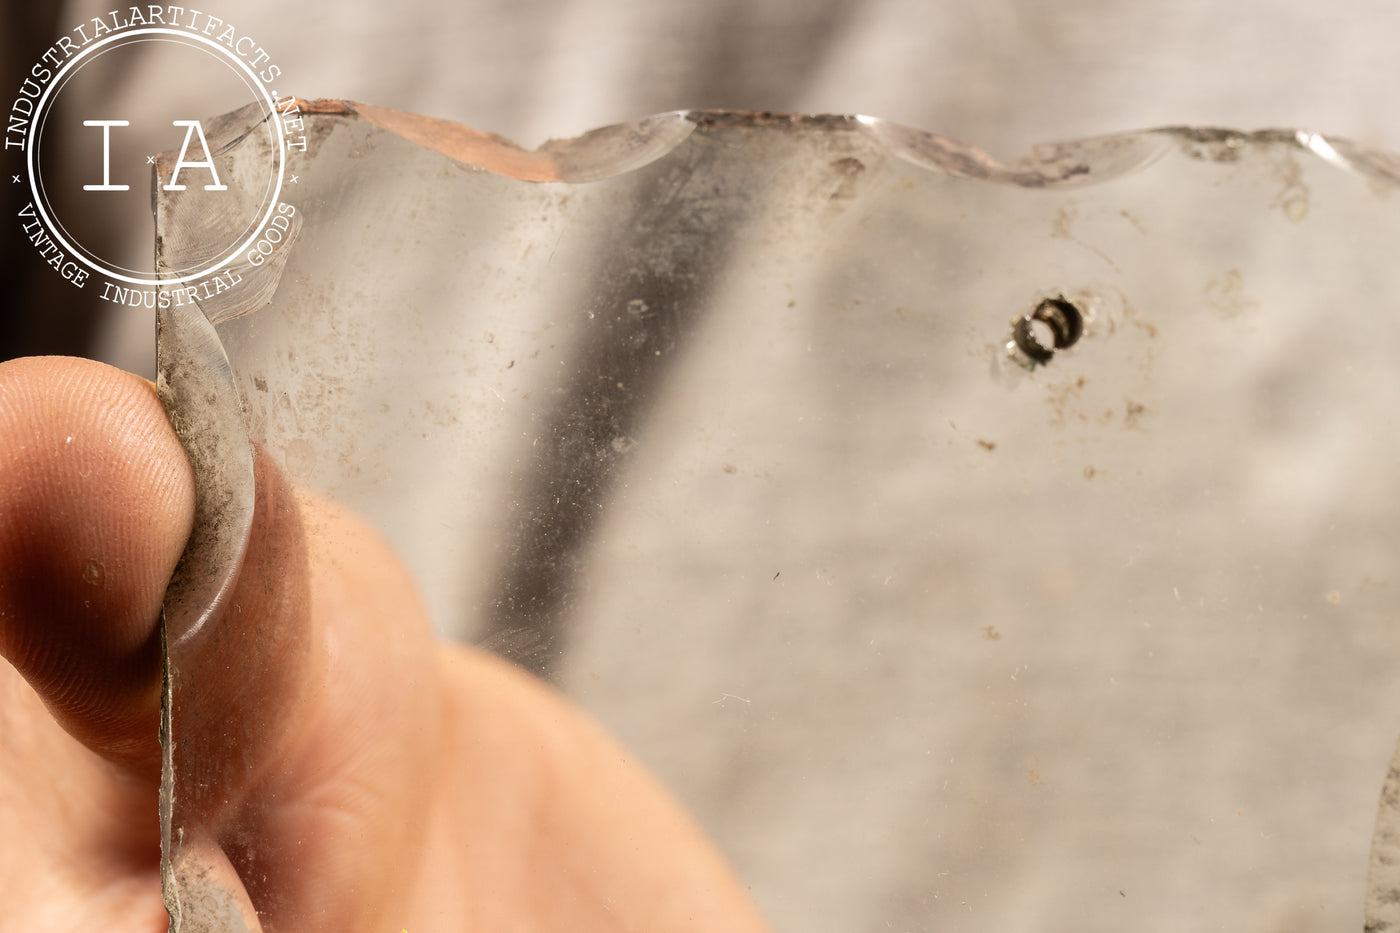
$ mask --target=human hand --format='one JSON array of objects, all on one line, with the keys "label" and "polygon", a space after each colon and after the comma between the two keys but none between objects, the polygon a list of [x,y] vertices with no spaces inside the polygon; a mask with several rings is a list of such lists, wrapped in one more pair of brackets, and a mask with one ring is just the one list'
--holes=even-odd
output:
[{"label": "human hand", "polygon": [[[593,724],[529,676],[479,651],[436,641],[409,577],[374,531],[331,502],[292,490],[264,460],[250,554],[277,529],[296,551],[247,564],[232,598],[254,607],[274,588],[304,593],[303,608],[272,600],[268,623],[307,649],[278,655],[280,668],[250,695],[216,680],[210,689],[289,724],[264,747],[238,752],[279,762],[273,776],[230,791],[230,825],[243,813],[258,813],[261,849],[256,873],[239,847],[220,840],[246,884],[265,931],[366,931],[762,931],[763,923],[710,844],[657,785]],[[11,664],[0,664],[0,880],[5,929],[159,931],[167,924],[160,891],[157,811],[160,601],[193,522],[194,480],[187,460],[149,383],[89,361],[44,357],[0,364],[0,651]]]}]

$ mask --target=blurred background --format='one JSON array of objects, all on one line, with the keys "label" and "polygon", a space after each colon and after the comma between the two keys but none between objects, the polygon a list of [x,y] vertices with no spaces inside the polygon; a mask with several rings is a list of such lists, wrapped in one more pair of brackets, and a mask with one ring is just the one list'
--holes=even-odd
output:
[{"label": "blurred background", "polygon": [[[1002,158],[1014,158],[1034,144],[1164,125],[1193,124],[1238,128],[1303,127],[1400,150],[1400,103],[1394,91],[1400,6],[1388,0],[1342,0],[1333,3],[1193,0],[990,0],[978,3],[919,0],[484,0],[389,3],[360,0],[292,5],[264,0],[223,0],[217,14],[262,44],[285,74],[284,95],[348,98],[445,118],[529,145],[668,110],[718,108],[869,114],[977,145]],[[94,356],[147,375],[154,371],[151,317],[77,293],[36,260],[15,223],[0,229],[7,297],[0,319],[0,357],[59,352]],[[0,10],[0,86],[11,89],[58,35],[111,7],[96,0],[36,4],[7,0]],[[125,68],[101,89],[107,104],[138,114],[144,101],[197,102],[201,91],[154,69]],[[169,140],[142,140],[135,129],[119,143],[142,153],[168,148]],[[20,188],[5,185],[4,207],[11,218],[23,204]],[[132,238],[114,224],[113,242]]]},{"label": "blurred background", "polygon": [[[906,321],[804,317],[807,308],[839,303],[868,241],[852,226],[829,269],[812,263],[797,325],[755,338],[745,307],[720,307],[691,368],[668,365],[618,458],[617,483],[579,501],[598,514],[550,559],[575,569],[548,633],[546,672],[641,754],[703,819],[783,933],[818,930],[1044,929],[1356,929],[1370,820],[1399,705],[1389,662],[1400,650],[1385,624],[1397,509],[1388,490],[1400,460],[1386,414],[1400,398],[1387,355],[1389,318],[1351,300],[1348,321],[1379,327],[1318,333],[1328,296],[1388,287],[1386,259],[1343,238],[1370,232],[1326,213],[1330,204],[1358,207],[1344,183],[1309,162],[1314,230],[1335,232],[1324,260],[1277,211],[1272,168],[1236,187],[1243,209],[1205,239],[1163,210],[1155,242],[1189,244],[1192,279],[1140,247],[1107,196],[1085,195],[1080,219],[1035,227],[1027,250],[1047,241],[1111,283],[1110,266],[1144,287],[1098,320],[1120,324],[1118,370],[1057,368],[1008,392],[992,387],[983,345],[999,338],[1015,302],[987,303],[988,332],[937,342],[938,366],[922,365]],[[541,0],[399,3],[226,0],[213,12],[258,41],[284,71],[278,94],[353,99],[454,121],[531,146],[658,112],[709,108],[867,114],[963,141],[1012,162],[1037,144],[1171,125],[1308,128],[1400,152],[1400,102],[1395,93],[1400,5],[1388,0],[1312,3],[1111,0],[936,2]],[[529,458],[524,429],[547,441],[567,435],[569,398],[544,414],[512,397],[518,422],[470,447],[499,481],[457,514],[462,622],[446,628],[520,659],[519,630],[492,631],[490,620],[541,532],[510,511],[572,482],[574,465]],[[153,313],[105,303],[68,285],[39,261],[13,219],[0,227],[7,295],[0,316],[0,358],[47,352],[89,355],[148,376],[155,370]],[[57,35],[111,8],[100,2],[8,3],[0,11],[0,80],[10,89]],[[208,110],[200,89],[138,59],[64,104],[138,115],[152,101]],[[446,520],[437,503],[390,503],[404,541]],[[104,228],[114,251],[149,256],[150,230],[115,218]],[[1006,259],[995,222],[972,245],[938,241],[950,254]],[[115,142],[119,160],[170,147],[135,128]],[[518,367],[537,400],[578,385]],[[1206,365],[1184,355],[1182,334],[1221,337]],[[1083,617],[1079,588],[1108,598],[1117,614]],[[1298,359],[1325,346],[1309,383],[1293,379]],[[506,386],[483,368],[462,398]],[[23,186],[0,186],[11,219],[25,203]],[[1388,231],[1386,213],[1365,200],[1356,215]],[[901,570],[898,596],[886,596],[890,564]],[[968,434],[983,415],[1003,433]],[[1157,704],[1133,707],[1120,682]],[[913,296],[913,318],[942,308]],[[1046,558],[1040,528],[1062,545]],[[1268,218],[1268,249],[1252,240]]]}]

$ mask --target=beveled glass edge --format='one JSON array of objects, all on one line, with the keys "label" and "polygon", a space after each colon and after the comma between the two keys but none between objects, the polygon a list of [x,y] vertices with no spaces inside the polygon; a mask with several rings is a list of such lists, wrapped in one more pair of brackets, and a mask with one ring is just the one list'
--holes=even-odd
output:
[{"label": "beveled glass edge", "polygon": [[1400,185],[1400,155],[1360,145],[1345,138],[1303,129],[1264,129],[1252,131],[1185,125],[1163,127],[1036,145],[1022,158],[1005,162],[977,147],[944,136],[866,115],[800,114],[761,111],[677,110],[595,129],[575,137],[550,140],[531,150],[505,138],[448,121],[353,101],[333,99],[297,100],[303,113],[359,117],[409,141],[475,167],[519,180],[579,183],[602,180],[635,171],[665,156],[697,129],[836,128],[862,133],[896,156],[917,166],[958,177],[1029,189],[1075,188],[1108,182],[1142,170],[1173,150],[1200,161],[1223,163],[1236,161],[1251,147],[1282,146],[1310,154],[1335,167],[1385,185]]}]

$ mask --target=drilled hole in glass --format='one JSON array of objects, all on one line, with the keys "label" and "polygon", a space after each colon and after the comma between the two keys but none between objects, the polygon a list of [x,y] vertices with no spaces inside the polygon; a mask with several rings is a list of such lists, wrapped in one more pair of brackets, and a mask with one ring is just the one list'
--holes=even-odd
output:
[{"label": "drilled hole in glass", "polygon": [[1042,364],[1049,362],[1053,357],[1056,350],[1068,348],[1077,342],[1083,331],[1083,316],[1075,305],[1062,297],[1043,299],[1033,311],[1014,320],[1012,328],[1012,341],[1017,350],[1032,362]]}]

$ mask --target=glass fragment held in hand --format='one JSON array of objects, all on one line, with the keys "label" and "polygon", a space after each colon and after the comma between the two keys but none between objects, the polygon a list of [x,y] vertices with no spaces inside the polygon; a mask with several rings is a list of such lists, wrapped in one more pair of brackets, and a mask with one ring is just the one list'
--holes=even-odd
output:
[{"label": "glass fragment held in hand", "polygon": [[[440,632],[485,644],[554,681],[638,752],[701,818],[779,930],[1133,931],[1338,929],[1394,922],[1396,791],[1375,811],[1400,719],[1400,636],[1391,620],[1399,563],[1400,365],[1397,160],[1309,132],[1170,129],[1041,147],[1014,165],[933,135],[866,118],[734,113],[672,113],[529,150],[459,126],[359,104],[304,101],[308,153],[281,198],[296,221],[266,255],[236,269],[256,287],[160,310],[160,387],[199,475],[198,527],[167,600],[165,886],[177,929],[257,931],[285,884],[315,882],[317,864],[271,850],[266,797],[290,723],[235,707],[203,708],[201,685],[233,677],[254,698],[276,653],[303,650],[259,623],[259,607],[229,601],[241,567],[301,553],[285,480],[333,496],[376,524],[414,570]],[[217,198],[194,190],[156,196],[159,259],[172,269],[221,231]],[[226,133],[220,171],[258,164],[259,135]],[[293,561],[269,601],[301,606],[305,573]]]}]

